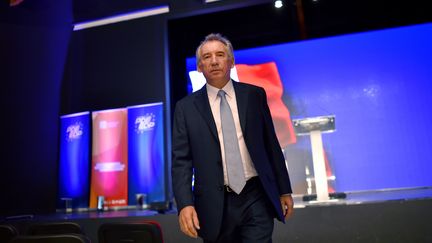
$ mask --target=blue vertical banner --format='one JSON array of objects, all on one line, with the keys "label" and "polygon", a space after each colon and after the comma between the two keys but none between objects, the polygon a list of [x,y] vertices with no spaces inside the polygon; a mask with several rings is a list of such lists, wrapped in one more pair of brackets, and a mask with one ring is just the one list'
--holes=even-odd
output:
[{"label": "blue vertical banner", "polygon": [[129,175],[128,179],[129,187],[129,205],[136,204],[136,194],[146,194],[148,203],[165,201],[165,170],[164,147],[164,130],[163,107],[163,103],[155,103],[128,107],[128,137]]},{"label": "blue vertical banner", "polygon": [[[89,145],[91,137],[90,116],[90,112],[82,112],[73,114],[65,115],[60,117],[60,150],[59,173],[59,203],[66,203],[62,201],[68,200],[69,207],[78,208],[84,208],[88,207],[89,189],[90,149]],[[64,207],[64,205],[60,205],[60,207]]]}]

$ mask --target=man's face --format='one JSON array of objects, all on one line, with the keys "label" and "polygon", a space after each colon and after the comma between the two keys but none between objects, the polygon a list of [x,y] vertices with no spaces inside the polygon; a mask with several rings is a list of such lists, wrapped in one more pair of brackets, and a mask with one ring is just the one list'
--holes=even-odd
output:
[{"label": "man's face", "polygon": [[202,46],[200,50],[200,60],[198,66],[198,71],[203,73],[206,79],[209,84],[214,84],[215,87],[218,84],[226,83],[230,78],[230,70],[234,65],[233,58],[229,57],[227,48],[221,42],[217,41],[209,41]]}]

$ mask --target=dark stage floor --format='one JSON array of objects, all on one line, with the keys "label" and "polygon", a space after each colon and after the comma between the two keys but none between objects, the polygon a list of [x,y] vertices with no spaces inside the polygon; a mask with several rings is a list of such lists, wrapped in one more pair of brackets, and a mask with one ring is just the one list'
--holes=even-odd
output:
[{"label": "dark stage floor", "polygon": [[[294,242],[432,242],[432,187],[415,188],[354,192],[346,192],[346,198],[328,202],[303,201],[303,195],[294,195],[296,214],[285,224],[276,221],[273,242],[277,243]],[[137,222],[147,220],[155,220],[161,224],[165,243],[198,242],[202,241],[186,237],[179,230],[177,220],[177,213],[175,209],[161,213],[149,210],[127,209],[129,210],[114,210],[102,212],[89,211],[85,212],[59,213],[48,215],[30,215],[26,217],[6,220],[17,226],[20,232],[24,233],[28,225],[36,222],[59,221],[74,221],[81,225],[84,231],[93,242],[97,242],[97,229],[102,223],[111,222]]]}]

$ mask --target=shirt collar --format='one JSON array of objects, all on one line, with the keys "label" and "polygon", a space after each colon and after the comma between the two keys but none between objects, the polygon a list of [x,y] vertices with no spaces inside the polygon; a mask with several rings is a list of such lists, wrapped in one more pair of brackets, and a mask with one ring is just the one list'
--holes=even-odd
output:
[{"label": "shirt collar", "polygon": [[[221,90],[207,83],[206,86],[208,95],[210,100],[216,100],[219,90]],[[232,80],[229,80],[225,86],[221,89],[225,91],[227,96],[231,98],[235,97],[234,96],[234,88],[232,82]]]}]

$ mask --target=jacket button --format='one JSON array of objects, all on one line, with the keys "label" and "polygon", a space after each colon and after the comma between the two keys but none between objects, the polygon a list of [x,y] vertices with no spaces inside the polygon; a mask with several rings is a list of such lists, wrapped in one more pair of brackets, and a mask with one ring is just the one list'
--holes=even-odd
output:
[{"label": "jacket button", "polygon": [[223,186],[219,186],[218,189],[219,191],[223,191]]}]

